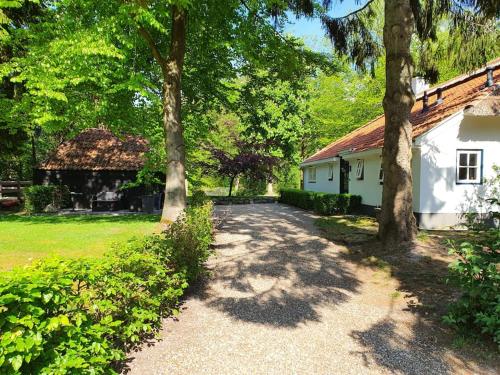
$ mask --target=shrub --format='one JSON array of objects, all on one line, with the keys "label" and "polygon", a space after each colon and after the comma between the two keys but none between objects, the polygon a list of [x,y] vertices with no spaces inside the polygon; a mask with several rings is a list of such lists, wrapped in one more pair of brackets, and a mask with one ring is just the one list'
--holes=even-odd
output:
[{"label": "shrub", "polygon": [[53,199],[53,203],[56,208],[66,208],[71,207],[72,204],[71,200],[71,196],[69,188],[67,185],[55,185],[54,188]]},{"label": "shrub", "polygon": [[361,197],[359,196],[347,194],[332,194],[307,191],[296,189],[282,189],[280,193],[280,202],[296,206],[308,210],[313,210],[319,214],[328,215],[339,213],[349,213],[359,209],[361,202]]},{"label": "shrub", "polygon": [[24,195],[24,201],[25,209],[28,213],[43,212],[48,205],[53,203],[53,200],[55,187],[52,185],[44,186],[46,185],[34,185],[24,189],[23,193]]},{"label": "shrub", "polygon": [[25,210],[29,213],[43,212],[48,205],[52,204],[56,209],[69,206],[71,202],[69,188],[65,185],[33,185],[23,190]]},{"label": "shrub", "polygon": [[113,369],[125,358],[125,353],[156,332],[161,324],[162,317],[176,312],[178,301],[189,282],[201,273],[202,264],[207,257],[212,236],[211,215],[211,203],[201,207],[189,210],[163,234],[133,240],[126,244],[112,249],[104,258],[96,260],[68,260],[56,259],[41,261],[27,268],[7,272],[0,276],[0,373],[35,373],[39,374],[90,373],[114,373]]},{"label": "shrub", "polygon": [[451,305],[448,314],[444,316],[444,321],[458,329],[467,332],[478,332],[490,336],[500,347],[500,273],[498,267],[500,263],[500,232],[495,228],[486,233],[486,240],[479,243],[464,242],[457,246],[451,243],[450,253],[458,256],[457,260],[449,265],[450,275],[449,280],[459,287],[462,293],[459,299]]},{"label": "shrub", "polygon": [[206,193],[202,190],[194,190],[190,199],[189,203],[193,206],[200,206],[204,204],[210,199]]}]

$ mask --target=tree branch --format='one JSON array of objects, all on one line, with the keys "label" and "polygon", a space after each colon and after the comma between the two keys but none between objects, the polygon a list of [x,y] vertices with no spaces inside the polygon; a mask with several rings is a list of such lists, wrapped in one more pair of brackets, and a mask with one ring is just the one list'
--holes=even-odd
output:
[{"label": "tree branch", "polygon": [[340,17],[333,18],[333,19],[338,20],[344,19],[349,17],[353,15],[356,15],[366,9],[370,4],[374,2],[374,0],[369,0],[365,5],[358,9],[344,16]]},{"label": "tree branch", "polygon": [[159,49],[153,39],[151,35],[143,26],[139,26],[138,31],[140,32],[139,33],[146,42],[150,48],[154,57],[160,65],[162,67],[166,64],[166,60],[165,59],[162,55]]},{"label": "tree branch", "polygon": [[[289,40],[280,33],[265,20],[260,16],[259,16],[256,12],[254,16],[260,20],[263,23],[267,25],[271,26],[275,34],[286,43],[286,44],[291,45]],[[246,8],[249,13],[250,15],[252,11],[251,9],[248,5],[245,0],[240,0],[240,3]],[[291,47],[295,48],[294,46]]]}]

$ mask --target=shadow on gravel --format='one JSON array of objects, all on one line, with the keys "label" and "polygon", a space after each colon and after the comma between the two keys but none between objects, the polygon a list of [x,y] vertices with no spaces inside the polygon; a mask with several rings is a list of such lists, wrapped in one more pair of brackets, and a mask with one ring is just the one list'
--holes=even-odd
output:
[{"label": "shadow on gravel", "polygon": [[[360,343],[366,350],[353,353],[355,355],[360,355],[364,358],[365,366],[369,367],[371,362],[375,361],[378,365],[386,368],[397,374],[416,375],[420,375],[425,373],[434,374],[449,374],[451,370],[446,362],[443,358],[443,351],[436,350],[435,346],[417,335],[413,338],[409,340],[396,332],[396,322],[390,317],[379,322],[366,331],[353,331],[350,336]],[[420,329],[419,323],[411,329],[416,330]]]},{"label": "shadow on gravel", "polygon": [[234,240],[216,246],[218,253],[223,254],[220,261],[215,260],[216,270],[213,279],[209,281],[210,286],[197,295],[210,307],[224,312],[236,319],[254,323],[282,327],[294,327],[301,323],[321,320],[320,307],[326,304],[339,304],[348,300],[352,294],[357,292],[359,282],[353,273],[339,264],[336,251],[332,251],[332,245],[315,231],[312,219],[303,211],[290,208],[284,209],[274,205],[260,205],[234,208],[242,211],[235,215],[230,215],[223,224],[223,232]]},{"label": "shadow on gravel", "polygon": [[354,236],[352,242],[344,237],[337,241],[335,233],[340,232],[348,233],[354,231],[349,221],[345,221],[346,228],[342,228],[342,221],[336,221],[334,230],[327,229],[324,218],[317,221],[325,237],[334,243],[341,243],[349,250],[339,254],[345,261],[380,272],[384,272],[398,281],[399,285],[393,298],[403,298],[406,305],[404,310],[413,312],[415,319],[410,328],[410,337],[405,337],[400,333],[402,322],[398,322],[397,312],[391,312],[386,318],[364,331],[352,331],[351,336],[367,350],[353,354],[362,356],[367,366],[371,360],[395,373],[409,375],[417,375],[425,373],[440,374],[452,374],[452,369],[445,358],[447,354],[453,355],[455,363],[467,373],[477,373],[476,364],[487,373],[496,373],[493,369],[499,365],[498,361],[486,359],[477,348],[456,349],[453,344],[454,332],[440,321],[446,312],[447,307],[457,296],[456,290],[445,282],[448,271],[449,257],[442,236],[426,237],[426,241],[420,241],[399,251],[385,251],[375,235],[377,228],[361,229],[364,238],[361,242],[359,236]]}]

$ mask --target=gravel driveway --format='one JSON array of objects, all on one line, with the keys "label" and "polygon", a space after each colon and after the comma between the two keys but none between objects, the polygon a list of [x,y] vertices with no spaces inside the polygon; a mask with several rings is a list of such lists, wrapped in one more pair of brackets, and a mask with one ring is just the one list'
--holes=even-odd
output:
[{"label": "gravel driveway", "polygon": [[351,263],[341,256],[344,249],[322,238],[314,225],[314,215],[279,204],[217,206],[217,214],[227,216],[216,238],[216,255],[211,258],[208,266],[212,271],[211,279],[191,293],[184,305],[178,320],[166,319],[160,340],[131,355],[128,369],[130,374],[358,374],[449,374],[494,373],[462,359],[438,344],[436,338],[420,333],[425,322],[407,309],[403,300],[393,297],[398,283],[388,276]]}]

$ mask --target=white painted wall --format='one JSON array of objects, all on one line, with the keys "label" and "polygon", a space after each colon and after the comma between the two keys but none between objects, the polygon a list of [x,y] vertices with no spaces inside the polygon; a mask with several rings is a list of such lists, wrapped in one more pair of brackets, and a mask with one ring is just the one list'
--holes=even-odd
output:
[{"label": "white painted wall", "polygon": [[[412,150],[413,154],[412,162],[414,211],[421,214],[420,227],[430,229],[435,229],[463,222],[462,213],[467,212],[487,213],[491,208],[477,197],[484,197],[492,186],[485,181],[494,177],[493,165],[500,165],[500,116],[479,117],[465,116],[460,112],[450,117],[440,125],[416,139]],[[381,150],[370,150],[354,154],[348,154],[343,156],[351,165],[349,180],[349,193],[362,196],[362,205],[380,206],[383,186],[379,183],[379,175]],[[456,184],[456,159],[458,149],[483,149],[483,184]],[[335,176],[333,181],[328,181],[328,164],[317,164],[317,183],[309,183],[306,168],[304,190],[339,193],[340,171],[338,160],[335,164]],[[359,158],[364,160],[364,177],[361,181],[356,178],[356,162]]]},{"label": "white painted wall", "polygon": [[[351,169],[349,176],[349,194],[362,195],[362,204],[373,206],[380,206],[382,194],[382,186],[379,181],[379,172],[381,159],[380,156],[381,150],[375,150],[377,151],[369,155],[362,156],[350,155],[343,158],[348,161],[349,161]],[[364,176],[362,180],[358,180],[356,177],[356,167],[358,158],[364,160]]]},{"label": "white painted wall", "polygon": [[465,116],[460,112],[441,125],[418,138],[415,145],[420,146],[421,159],[419,188],[420,192],[420,198],[416,211],[423,213],[440,213],[487,212],[489,207],[482,207],[477,198],[484,195],[490,188],[486,182],[478,185],[456,183],[456,161],[457,149],[483,149],[483,180],[493,178],[493,164],[500,165],[500,116],[482,117]]},{"label": "white painted wall", "polygon": [[[309,183],[309,169],[306,165],[304,168],[304,190],[310,191],[330,193],[339,193],[340,172],[339,163],[338,161],[335,162],[325,163],[313,165],[316,167],[316,183]],[[334,176],[332,181],[328,180],[329,165],[334,165]]]}]

